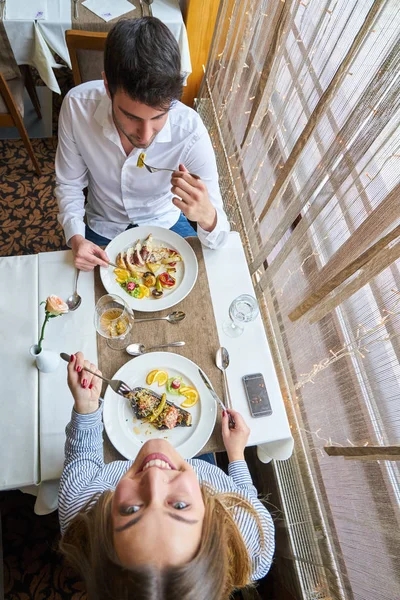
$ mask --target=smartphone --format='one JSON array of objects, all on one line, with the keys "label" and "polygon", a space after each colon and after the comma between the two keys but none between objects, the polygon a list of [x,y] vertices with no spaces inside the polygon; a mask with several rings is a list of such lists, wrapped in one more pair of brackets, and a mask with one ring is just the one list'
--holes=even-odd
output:
[{"label": "smartphone", "polygon": [[248,403],[252,417],[270,416],[272,413],[272,408],[269,399],[263,375],[260,373],[256,373],[243,376],[243,381],[248,402]]}]

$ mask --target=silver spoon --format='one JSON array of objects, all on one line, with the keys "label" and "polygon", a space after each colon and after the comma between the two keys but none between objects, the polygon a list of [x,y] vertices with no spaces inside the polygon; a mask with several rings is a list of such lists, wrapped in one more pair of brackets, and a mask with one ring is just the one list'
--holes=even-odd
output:
[{"label": "silver spoon", "polygon": [[166,320],[170,323],[175,324],[183,320],[186,316],[186,314],[182,311],[175,311],[164,317],[152,317],[144,319],[136,319],[135,317],[134,323],[152,321],[159,320]]},{"label": "silver spoon", "polygon": [[230,394],[227,378],[226,370],[229,365],[229,353],[225,347],[221,347],[217,350],[216,357],[216,366],[222,371],[224,379],[224,394],[229,408],[232,408],[232,404]]},{"label": "silver spoon", "polygon": [[129,354],[133,356],[138,356],[145,353],[150,351],[156,349],[171,347],[177,347],[184,346],[186,342],[172,342],[166,344],[149,347],[145,347],[144,344],[134,343],[127,346],[126,351]]},{"label": "silver spoon", "polygon": [[80,305],[82,301],[82,299],[77,292],[78,277],[79,277],[80,270],[76,269],[75,287],[74,292],[67,300],[66,302],[70,311],[73,311],[77,309]]}]

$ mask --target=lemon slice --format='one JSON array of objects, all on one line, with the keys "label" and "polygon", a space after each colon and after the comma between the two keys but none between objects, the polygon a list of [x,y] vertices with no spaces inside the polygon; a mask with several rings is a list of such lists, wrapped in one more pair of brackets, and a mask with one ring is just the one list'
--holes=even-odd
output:
[{"label": "lemon slice", "polygon": [[150,385],[153,383],[155,375],[158,373],[158,369],[155,369],[148,373],[147,377],[146,378],[146,384]]},{"label": "lemon slice", "polygon": [[153,379],[153,383],[157,382],[159,387],[165,385],[168,379],[168,373],[165,371],[157,371]]},{"label": "lemon slice", "polygon": [[149,297],[150,295],[150,290],[147,286],[140,284],[139,283],[139,288],[143,295],[142,297]]},{"label": "lemon slice", "polygon": [[184,396],[185,396],[186,400],[180,405],[183,408],[190,408],[194,406],[198,401],[199,399],[199,395],[196,389],[195,388],[187,387],[182,388],[184,389],[180,389],[180,394]]},{"label": "lemon slice", "polygon": [[183,395],[187,395],[185,394],[188,392],[196,391],[195,388],[188,386],[181,386],[179,389],[179,393]]},{"label": "lemon slice", "polygon": [[116,268],[115,270],[114,268],[114,273],[117,277],[119,281],[117,282],[125,282],[130,276],[129,270],[128,272],[127,270],[120,268]]}]

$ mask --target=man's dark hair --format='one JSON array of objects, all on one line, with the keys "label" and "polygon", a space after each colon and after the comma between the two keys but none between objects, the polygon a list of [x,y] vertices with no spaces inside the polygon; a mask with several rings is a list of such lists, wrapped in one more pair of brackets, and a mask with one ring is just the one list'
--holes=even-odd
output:
[{"label": "man's dark hair", "polygon": [[104,60],[104,69],[111,96],[115,94],[118,88],[122,88],[132,99],[154,108],[167,109],[174,100],[180,99],[182,93],[183,79],[181,73],[181,60],[178,44],[169,29],[159,19],[151,17],[118,21],[109,32],[106,42]]}]

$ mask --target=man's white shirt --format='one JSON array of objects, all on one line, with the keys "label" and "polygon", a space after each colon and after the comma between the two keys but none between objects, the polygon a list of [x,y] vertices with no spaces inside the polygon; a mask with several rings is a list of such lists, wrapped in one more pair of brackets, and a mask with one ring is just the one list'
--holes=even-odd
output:
[{"label": "man's white shirt", "polygon": [[[64,229],[67,244],[76,233],[85,236],[84,212],[91,230],[111,240],[127,228],[129,224],[157,226],[171,228],[179,219],[180,211],[172,202],[171,173],[166,172],[150,173],[145,169],[137,167],[138,156],[143,150],[134,148],[128,157],[123,149],[120,138],[112,117],[111,102],[106,93],[103,81],[92,81],[73,88],[64,99],[59,118],[59,138],[56,156],[56,192],[59,208],[59,221]],[[196,111],[177,101],[169,111],[166,123],[146,151],[146,162],[153,166],[174,169],[181,163],[191,172],[198,174],[207,187],[210,199],[217,211],[217,223],[213,231],[209,233],[197,226],[199,239],[206,247],[217,248],[224,244],[230,228],[223,207],[214,152],[207,130]],[[88,186],[89,190],[86,207],[83,189]]]}]

